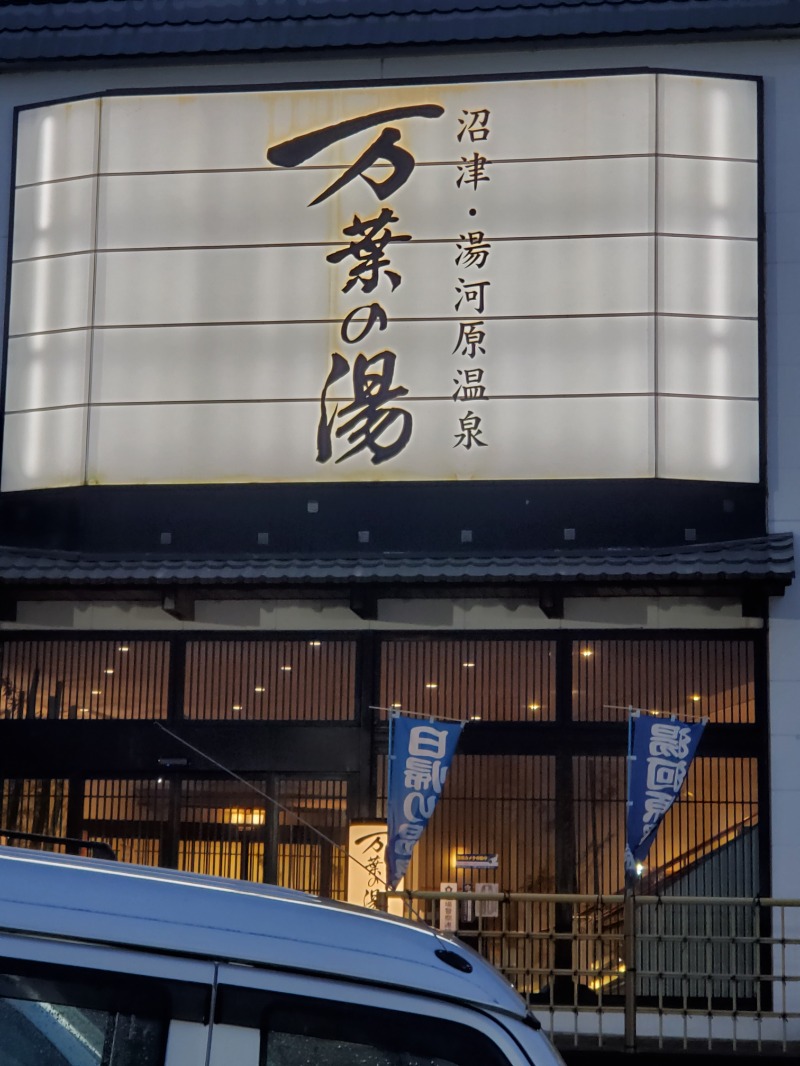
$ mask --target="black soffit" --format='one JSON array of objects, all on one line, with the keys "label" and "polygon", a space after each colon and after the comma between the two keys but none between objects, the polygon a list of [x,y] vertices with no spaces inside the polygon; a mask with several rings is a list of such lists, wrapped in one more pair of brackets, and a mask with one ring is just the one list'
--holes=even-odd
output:
[{"label": "black soffit", "polygon": [[695,586],[729,584],[768,587],[772,593],[782,592],[794,578],[793,538],[791,532],[742,540],[653,549],[627,548],[554,550],[510,555],[419,555],[391,553],[328,557],[261,555],[251,554],[232,557],[209,557],[149,554],[117,556],[90,553],[35,551],[18,548],[0,548],[0,587],[78,588],[158,586],[255,587],[350,586],[361,583],[373,586],[423,585],[466,586],[552,584]]},{"label": "black soffit", "polygon": [[0,7],[0,62],[42,62],[69,59],[266,52],[317,49],[441,45],[497,41],[562,40],[619,35],[703,34],[750,36],[756,34],[785,35],[800,28],[800,4],[795,0],[528,0],[214,0],[6,0]]}]

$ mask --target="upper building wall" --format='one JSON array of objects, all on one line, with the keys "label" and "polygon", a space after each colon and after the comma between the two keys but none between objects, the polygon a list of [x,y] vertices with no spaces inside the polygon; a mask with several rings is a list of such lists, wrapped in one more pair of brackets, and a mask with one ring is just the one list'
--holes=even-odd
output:
[{"label": "upper building wall", "polygon": [[[237,548],[286,550],[297,543],[312,551],[368,544],[368,550],[422,549],[432,547],[489,546],[491,530],[501,531],[498,548],[534,544],[558,546],[573,536],[577,544],[678,543],[690,535],[701,541],[755,535],[764,530],[763,485],[747,485],[738,474],[729,485],[713,483],[695,493],[682,476],[660,499],[640,492],[642,485],[613,479],[605,490],[592,481],[594,470],[569,483],[547,482],[533,495],[515,479],[505,491],[494,476],[484,484],[447,485],[443,497],[431,492],[417,508],[407,492],[396,501],[369,494],[370,485],[320,486],[320,492],[277,485],[271,504],[262,496],[256,508],[250,486],[243,486],[242,501],[215,499],[208,531],[214,530],[228,516],[243,534]],[[421,79],[432,84],[442,75],[457,81],[475,77],[547,75],[568,72],[635,71],[643,68],[765,78],[766,185],[764,202],[768,217],[773,204],[775,104],[794,84],[791,41],[675,42],[652,38],[650,43],[614,44],[607,40],[593,48],[535,50],[520,42],[487,53],[448,49],[428,54],[399,49],[348,56],[346,63],[326,55],[199,65],[153,64],[123,67],[7,72],[2,81],[6,101],[0,119],[11,139],[12,108],[83,95],[98,96],[108,90],[134,94],[144,91],[274,86],[347,81],[381,82]],[[205,504],[184,485],[179,492],[146,497],[126,495],[125,489],[99,503],[59,502],[72,516],[72,527],[38,502],[26,501],[27,519],[17,505],[3,516],[8,541],[68,545],[117,546],[101,529],[110,499],[125,513],[125,532],[141,534],[136,544],[158,548],[163,531],[179,531],[170,543],[197,550],[186,524],[199,531]],[[776,337],[769,317],[775,292],[768,272],[764,300],[769,344]],[[690,419],[686,446],[693,455],[692,434],[704,432],[705,422]],[[579,418],[571,418],[576,434],[586,427]],[[742,424],[737,418],[731,424],[738,441]],[[769,227],[765,248],[767,261],[772,253]],[[61,540],[53,540],[50,531],[58,525]],[[638,449],[634,458],[649,463]],[[616,430],[630,427],[621,419]]]}]

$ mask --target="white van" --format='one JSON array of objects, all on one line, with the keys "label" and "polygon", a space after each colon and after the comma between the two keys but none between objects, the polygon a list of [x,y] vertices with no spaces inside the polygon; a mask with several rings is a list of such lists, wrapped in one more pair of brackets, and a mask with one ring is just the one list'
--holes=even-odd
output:
[{"label": "white van", "polygon": [[287,890],[150,868],[0,847],[0,1064],[6,1066],[397,1066],[553,1066],[562,1062],[519,997],[497,971],[460,942],[419,924]]}]

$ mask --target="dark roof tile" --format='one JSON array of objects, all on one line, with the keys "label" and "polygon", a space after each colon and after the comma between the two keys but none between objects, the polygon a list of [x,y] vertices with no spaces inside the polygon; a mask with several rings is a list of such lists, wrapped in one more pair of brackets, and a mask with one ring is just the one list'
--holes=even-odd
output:
[{"label": "dark roof tile", "polygon": [[746,540],[658,549],[624,548],[544,551],[521,555],[420,556],[388,553],[374,556],[324,558],[250,555],[236,558],[206,558],[151,555],[124,557],[0,548],[0,586],[35,587],[75,586],[98,587],[189,584],[203,586],[290,586],[361,583],[400,584],[595,583],[647,584],[652,582],[677,584],[717,582],[766,583],[782,588],[789,585],[794,575],[793,537],[788,533]]},{"label": "dark roof tile", "polygon": [[529,40],[646,33],[781,31],[800,28],[800,4],[795,0],[66,0],[44,3],[39,0],[17,0],[0,6],[0,62],[32,61],[62,58],[207,54],[241,51],[395,46],[519,39]]}]

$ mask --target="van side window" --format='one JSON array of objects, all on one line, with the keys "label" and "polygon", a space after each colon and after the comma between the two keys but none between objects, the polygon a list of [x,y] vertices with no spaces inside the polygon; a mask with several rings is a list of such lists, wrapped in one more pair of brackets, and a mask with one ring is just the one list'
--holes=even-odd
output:
[{"label": "van side window", "polygon": [[3,1066],[158,1066],[162,1059],[163,1024],[157,1020],[140,1018],[136,1016],[34,1000],[2,997],[0,1001],[0,1044]]},{"label": "van side window", "polygon": [[440,1019],[426,1018],[422,1012],[415,1015],[387,1010],[370,1009],[313,1000],[286,1000],[270,1005],[263,1015],[260,1060],[259,1066],[473,1066],[477,1061],[483,1066],[507,1066],[507,1061],[495,1044],[479,1030]]},{"label": "van side window", "polygon": [[200,1015],[207,1009],[208,993],[202,986],[176,985],[156,979],[0,958],[0,1063],[4,1066],[162,1066],[170,1017]]},{"label": "van side window", "polygon": [[265,1062],[271,1066],[352,1066],[356,1063],[360,1066],[453,1066],[452,1060],[436,1057],[420,1056],[407,1052],[336,1039],[327,1039],[305,1035],[281,1033],[274,1031],[268,1035]]}]

